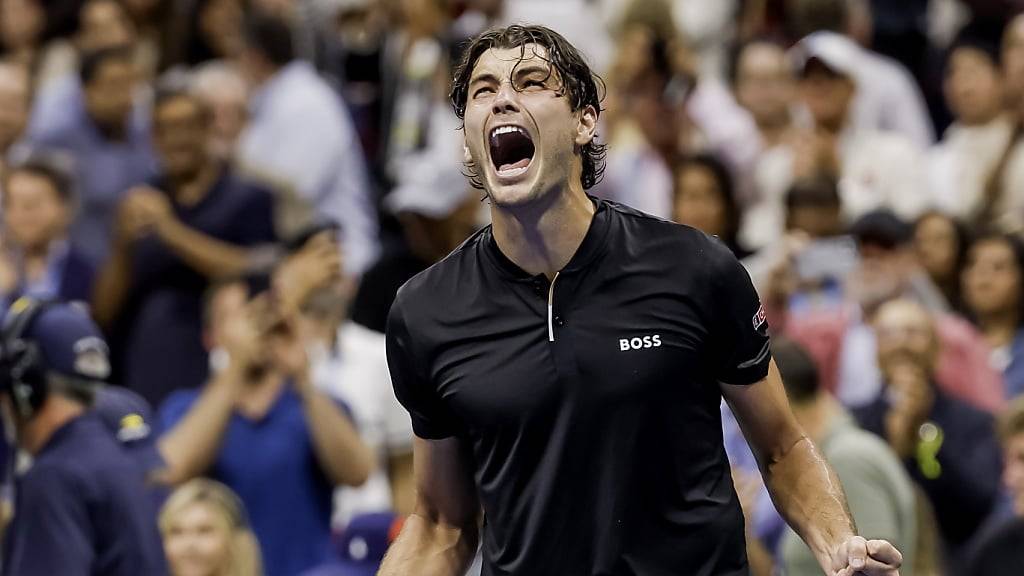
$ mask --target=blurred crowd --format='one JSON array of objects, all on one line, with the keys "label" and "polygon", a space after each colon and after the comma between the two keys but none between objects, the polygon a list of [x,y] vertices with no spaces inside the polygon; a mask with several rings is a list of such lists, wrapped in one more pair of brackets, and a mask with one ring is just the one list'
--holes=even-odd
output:
[{"label": "blurred crowd", "polygon": [[[492,26],[521,21],[549,25],[579,47],[606,82],[599,138],[609,145],[606,171],[592,194],[715,234],[743,261],[761,294],[775,338],[775,354],[797,416],[839,473],[862,536],[892,540],[906,554],[903,574],[995,576],[1024,573],[1024,18],[1019,0],[106,0],[0,0],[0,309],[25,296],[83,302],[110,346],[115,387],[132,395],[131,410],[111,413],[117,438],[132,445],[133,416],[152,408],[152,481],[164,489],[159,525],[172,575],[370,575],[413,502],[411,424],[390,386],[382,332],[396,289],[488,223],[486,199],[466,181],[460,125],[448,100],[448,82],[465,40]],[[746,518],[751,566],[756,574],[817,574],[816,560],[776,514],[734,420],[723,407],[724,433]]]}]

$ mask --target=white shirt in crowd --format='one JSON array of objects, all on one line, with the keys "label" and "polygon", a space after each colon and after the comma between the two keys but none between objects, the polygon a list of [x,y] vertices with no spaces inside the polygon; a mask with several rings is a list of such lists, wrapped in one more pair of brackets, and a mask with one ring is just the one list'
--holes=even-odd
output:
[{"label": "white shirt in crowd", "polygon": [[342,225],[346,271],[359,275],[373,263],[379,252],[377,218],[358,137],[342,99],[308,62],[294,61],[283,68],[260,87],[250,100],[251,118],[239,141],[239,160],[243,167],[284,186],[311,206],[318,215],[332,219]]},{"label": "white shirt in crowd", "polygon": [[320,389],[345,403],[349,409],[362,439],[377,454],[379,465],[364,485],[357,488],[343,487],[336,490],[334,522],[338,526],[345,526],[352,517],[359,514],[392,510],[392,495],[386,465],[390,457],[412,452],[413,432],[409,415],[395,398],[387,364],[384,335],[349,321],[339,329],[336,350],[330,354],[323,351],[313,354],[313,379]]},{"label": "white shirt in crowd", "polygon": [[[844,218],[850,222],[874,209],[888,208],[904,219],[913,220],[930,206],[925,169],[924,153],[902,134],[866,129],[855,129],[850,127],[839,138],[839,157],[841,168],[839,190]],[[785,219],[784,198],[794,179],[793,173],[794,151],[789,146],[779,146],[766,151],[758,162],[754,177],[761,199],[745,213],[741,226],[740,242],[752,249],[759,249],[774,243],[784,232]]]},{"label": "white shirt in crowd", "polygon": [[[942,141],[930,151],[928,160],[929,184],[935,199],[936,207],[959,218],[970,219],[976,215],[982,206],[986,186],[1010,143],[1013,132],[1013,124],[1009,118],[1001,116],[986,124],[974,126],[954,124],[948,128]],[[1001,175],[1002,196],[992,212],[998,216],[998,223],[1012,230],[1020,230],[1024,223],[1024,147],[1017,143],[1012,150]]]}]

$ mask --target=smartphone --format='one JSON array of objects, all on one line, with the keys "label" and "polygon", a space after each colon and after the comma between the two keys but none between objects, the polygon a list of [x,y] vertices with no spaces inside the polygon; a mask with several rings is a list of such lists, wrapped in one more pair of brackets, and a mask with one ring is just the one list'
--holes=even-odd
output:
[{"label": "smartphone", "polygon": [[852,237],[846,236],[842,236],[815,240],[795,256],[795,266],[798,277],[805,281],[844,280],[856,267],[859,259],[856,244]]}]

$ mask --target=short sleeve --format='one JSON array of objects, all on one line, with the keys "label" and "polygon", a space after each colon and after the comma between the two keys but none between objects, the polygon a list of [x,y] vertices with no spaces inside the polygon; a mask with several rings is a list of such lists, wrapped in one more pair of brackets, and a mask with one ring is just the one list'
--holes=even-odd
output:
[{"label": "short sleeve", "polygon": [[403,313],[400,296],[395,301],[389,313],[386,334],[386,346],[388,365],[396,398],[410,414],[413,430],[418,437],[425,439],[440,439],[456,436],[458,428],[456,420],[439,396],[417,361],[415,356],[412,338]]},{"label": "short sleeve", "polygon": [[92,544],[94,540],[89,514],[83,500],[82,489],[69,474],[62,470],[47,467],[34,469],[19,483],[14,522],[10,530],[4,574],[16,575],[57,574],[64,576],[90,576],[95,559]]},{"label": "short sleeve", "polygon": [[771,356],[766,311],[762,305],[747,271],[724,245],[717,241],[708,254],[713,258],[712,269],[712,279],[714,310],[712,316],[716,363],[715,374],[718,381],[725,384],[742,385],[753,384],[767,377]]}]

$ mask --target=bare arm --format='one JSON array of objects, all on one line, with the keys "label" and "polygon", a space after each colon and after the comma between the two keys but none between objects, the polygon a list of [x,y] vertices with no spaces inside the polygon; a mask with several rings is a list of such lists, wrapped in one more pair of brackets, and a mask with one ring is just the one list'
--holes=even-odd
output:
[{"label": "bare arm", "polygon": [[390,455],[388,462],[388,474],[392,496],[392,507],[398,514],[403,515],[411,514],[415,508],[415,481],[413,467],[413,455],[411,451]]},{"label": "bare arm", "polygon": [[161,222],[157,228],[157,232],[165,244],[190,267],[208,278],[232,278],[240,276],[249,269],[249,250],[224,242],[188,227],[172,216]]},{"label": "bare arm", "polygon": [[104,328],[110,328],[120,312],[131,286],[131,273],[130,252],[127,246],[117,245],[98,274],[92,296],[92,314],[98,324]]},{"label": "bare arm", "polygon": [[154,480],[165,485],[176,485],[203,474],[212,464],[217,456],[237,398],[243,383],[240,367],[231,367],[217,375],[208,383],[196,402],[182,420],[158,440],[158,450],[165,463],[165,468],[156,474]]},{"label": "bare arm", "polygon": [[330,397],[314,388],[306,376],[308,382],[297,384],[317,461],[330,479],[338,485],[357,486],[364,484],[375,467],[375,458],[372,452],[362,441],[350,420]]},{"label": "bare arm", "polygon": [[808,545],[828,575],[836,574],[832,559],[844,554],[843,548],[857,533],[837,476],[800,427],[790,409],[779,373],[773,360],[767,378],[750,386],[721,385],[723,392],[758,460],[761,471],[774,503],[788,523]]},{"label": "bare arm", "polygon": [[472,477],[470,458],[467,447],[458,439],[426,440],[416,438],[414,448],[414,470],[417,492],[415,512],[408,518],[401,533],[386,555],[378,576],[463,576],[469,567],[477,548],[479,533],[480,505]]}]

